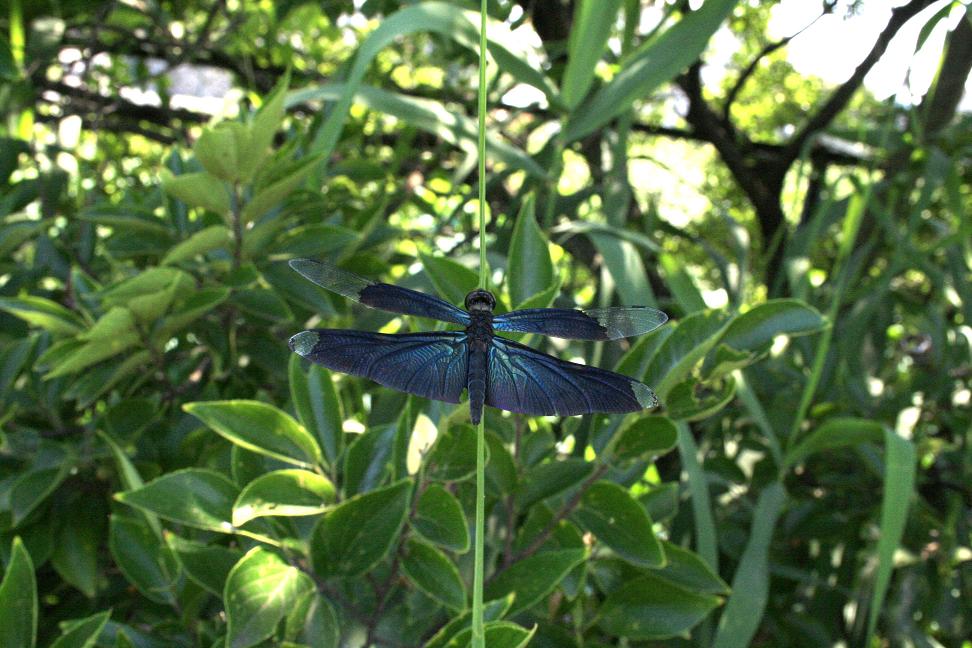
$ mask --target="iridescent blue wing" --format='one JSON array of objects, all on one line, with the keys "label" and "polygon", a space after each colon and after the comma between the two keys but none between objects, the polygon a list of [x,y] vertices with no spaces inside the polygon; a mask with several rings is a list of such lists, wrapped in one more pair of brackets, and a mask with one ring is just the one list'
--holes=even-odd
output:
[{"label": "iridescent blue wing", "polygon": [[549,308],[527,309],[514,311],[493,317],[493,329],[500,331],[535,333],[561,338],[585,340],[611,340],[643,334],[656,328],[667,321],[668,317],[665,313],[650,307],[616,307],[612,308],[583,310]]},{"label": "iridescent blue wing", "polygon": [[458,403],[467,379],[466,333],[461,331],[399,334],[385,334],[341,329],[313,329],[296,334],[289,340],[290,348],[304,358],[333,370],[368,378],[387,387],[426,398],[454,403]]},{"label": "iridescent blue wing", "polygon": [[317,285],[367,306],[392,312],[426,317],[468,326],[470,322],[469,313],[439,298],[405,288],[389,284],[373,282],[365,278],[332,265],[308,259],[293,259],[289,263],[292,268]]},{"label": "iridescent blue wing", "polygon": [[652,390],[645,385],[627,376],[601,369],[560,360],[510,340],[495,337],[489,353],[488,379],[486,398],[486,404],[500,409],[534,415],[573,415],[597,412],[618,413],[635,411],[656,406],[658,402]]}]

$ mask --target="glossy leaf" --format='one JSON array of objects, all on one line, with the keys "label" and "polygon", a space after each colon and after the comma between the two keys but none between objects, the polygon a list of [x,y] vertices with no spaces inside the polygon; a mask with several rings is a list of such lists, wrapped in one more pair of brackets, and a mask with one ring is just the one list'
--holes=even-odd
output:
[{"label": "glossy leaf", "polygon": [[607,632],[634,640],[642,639],[651,640],[665,639],[685,633],[704,619],[721,602],[718,597],[689,590],[651,574],[645,574],[629,581],[608,595],[598,611],[597,625]]},{"label": "glossy leaf", "polygon": [[645,381],[652,386],[661,401],[664,402],[670,390],[684,379],[694,367],[716,343],[721,336],[726,325],[723,314],[704,311],[690,315],[678,322],[673,331],[662,343],[652,358],[645,376]]},{"label": "glossy leaf", "polygon": [[213,225],[199,231],[170,249],[162,259],[161,264],[177,264],[208,252],[227,247],[231,239],[231,233],[225,225]]},{"label": "glossy leaf", "polygon": [[343,418],[339,400],[330,372],[322,366],[308,363],[306,375],[301,368],[302,360],[298,355],[294,354],[290,357],[289,372],[291,396],[296,411],[304,427],[313,434],[322,450],[327,462],[332,465],[336,461],[341,450],[343,438]]},{"label": "glossy leaf", "polygon": [[641,459],[648,459],[665,453],[674,448],[677,442],[677,430],[671,419],[661,416],[646,416],[638,419],[615,436],[612,440],[608,450],[612,457],[621,461]]},{"label": "glossy leaf", "polygon": [[825,321],[818,311],[796,299],[779,299],[762,303],[735,318],[726,329],[720,342],[738,350],[757,350],[771,343],[774,337],[780,335],[804,335],[818,331],[825,325]]},{"label": "glossy leaf", "polygon": [[586,94],[593,80],[596,66],[607,48],[608,38],[617,19],[619,9],[621,4],[621,0],[581,0],[574,8],[573,22],[568,42],[568,53],[567,64],[563,74],[561,93],[562,99],[568,109],[574,109]]},{"label": "glossy leaf", "polygon": [[182,407],[226,439],[247,449],[306,469],[323,461],[320,449],[313,437],[288,414],[270,405],[258,401],[232,400],[189,403]]},{"label": "glossy leaf", "polygon": [[168,473],[137,489],[115,494],[117,500],[175,522],[199,528],[227,533],[232,532],[231,520],[233,503],[238,495],[238,489],[230,480],[221,474],[208,470],[191,468]]},{"label": "glossy leaf", "polygon": [[333,485],[326,477],[309,471],[297,469],[275,471],[265,474],[246,485],[240,493],[233,506],[232,521],[233,525],[238,527],[253,519],[264,516],[296,516],[311,515],[323,512],[335,498],[336,493]]},{"label": "glossy leaf", "polygon": [[61,623],[63,633],[55,642],[51,644],[50,648],[93,648],[103,629],[109,620],[111,611],[107,610],[82,619]]},{"label": "glossy leaf", "polygon": [[559,461],[553,461],[541,464],[530,469],[523,480],[517,494],[517,503],[520,508],[525,509],[537,502],[561,492],[582,482],[593,470],[592,464],[583,460],[573,458]]},{"label": "glossy leaf", "polygon": [[339,618],[332,605],[314,590],[305,593],[287,615],[285,622],[285,636],[292,641],[299,641],[314,648],[339,648],[341,630]]},{"label": "glossy leaf", "polygon": [[470,543],[468,523],[459,501],[440,484],[430,484],[419,497],[415,514],[410,521],[412,527],[425,539],[444,548],[460,553],[468,551]]},{"label": "glossy leaf", "polygon": [[466,595],[465,586],[455,565],[440,551],[432,546],[410,538],[405,547],[405,551],[401,563],[404,573],[415,586],[450,609],[462,611],[466,606]]},{"label": "glossy leaf", "polygon": [[657,576],[668,580],[691,591],[717,595],[726,595],[732,592],[730,588],[708,564],[697,554],[666,540],[661,540],[667,562],[664,568],[655,572]]},{"label": "glossy leaf", "polygon": [[5,311],[33,325],[48,331],[56,335],[74,335],[81,332],[84,322],[80,316],[56,302],[37,296],[26,295],[16,298],[4,297],[0,299],[0,309]]},{"label": "glossy leaf", "polygon": [[109,548],[115,563],[128,581],[149,599],[162,604],[176,604],[175,594],[181,571],[178,561],[160,537],[144,522],[135,518],[116,515],[110,517]]},{"label": "glossy leaf", "polygon": [[577,521],[619,556],[638,566],[656,568],[664,566],[665,562],[664,551],[652,528],[652,522],[646,511],[625,488],[612,482],[600,481],[591,486],[582,497],[580,506],[573,515]]},{"label": "glossy leaf", "polygon": [[227,616],[226,648],[246,648],[256,645],[273,634],[277,625],[297,602],[314,587],[312,580],[297,568],[286,563],[275,553],[261,547],[256,547],[248,552],[232,569],[227,578],[223,597]]},{"label": "glossy leaf", "polygon": [[225,183],[217,178],[205,172],[200,172],[174,176],[170,173],[163,173],[162,180],[162,185],[166,192],[181,201],[192,207],[199,207],[221,215],[227,214],[230,209],[229,195]]},{"label": "glossy leaf", "polygon": [[466,295],[478,286],[478,275],[470,269],[450,259],[421,254],[419,255],[426,273],[441,296],[452,304],[459,305],[463,304]]},{"label": "glossy leaf", "polygon": [[165,539],[168,546],[177,557],[187,576],[193,581],[213,594],[222,596],[228,574],[242,557],[242,552],[216,544],[210,545],[202,544],[182,538],[166,531]]},{"label": "glossy leaf", "polygon": [[[485,645],[491,648],[523,648],[528,645],[536,630],[536,626],[530,631],[514,623],[506,621],[495,621],[484,624],[484,631]],[[446,644],[446,648],[468,648],[471,644],[471,629],[461,632]]]},{"label": "glossy leaf", "polygon": [[550,593],[574,567],[584,560],[586,553],[584,549],[564,549],[566,550],[545,551],[523,559],[497,575],[485,588],[483,596],[487,599],[496,599],[512,593],[516,595],[509,613],[511,616],[530,608]]},{"label": "glossy leaf", "polygon": [[316,527],[311,540],[311,555],[315,571],[322,577],[338,576],[347,577],[359,575],[369,570],[387,554],[400,533],[411,500],[411,483],[403,480],[385,488],[362,494],[348,500],[326,513]]},{"label": "glossy leaf", "polygon": [[443,481],[456,481],[464,479],[474,473],[476,464],[476,431],[471,425],[463,424],[452,426],[444,433],[439,435],[426,458],[426,474],[429,479]]}]

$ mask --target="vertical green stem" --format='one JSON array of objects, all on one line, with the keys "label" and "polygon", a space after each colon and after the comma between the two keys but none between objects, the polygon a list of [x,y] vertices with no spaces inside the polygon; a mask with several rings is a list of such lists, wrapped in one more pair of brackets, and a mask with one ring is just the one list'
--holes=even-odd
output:
[{"label": "vertical green stem", "polygon": [[[472,648],[485,648],[485,637],[483,617],[485,494],[485,431],[484,418],[481,418],[478,426],[477,437],[476,502],[474,549],[474,576],[472,610]],[[478,188],[480,263],[480,273],[479,288],[486,289],[488,281],[488,268],[486,254],[485,213],[486,206],[485,185],[486,174],[485,165],[486,133],[485,128],[486,102],[486,65],[487,43],[486,35],[487,21],[487,0],[481,0],[480,48],[478,102]]]}]

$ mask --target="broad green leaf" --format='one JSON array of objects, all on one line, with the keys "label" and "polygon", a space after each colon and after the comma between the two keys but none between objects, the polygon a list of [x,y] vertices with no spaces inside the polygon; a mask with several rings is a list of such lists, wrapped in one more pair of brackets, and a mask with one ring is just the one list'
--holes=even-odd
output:
[{"label": "broad green leaf", "polygon": [[567,549],[541,552],[523,559],[501,572],[486,585],[484,592],[484,599],[495,599],[514,593],[516,597],[508,614],[513,616],[532,607],[552,591],[574,567],[583,562],[587,552],[583,549]]},{"label": "broad green leaf", "polygon": [[736,5],[736,0],[708,0],[699,9],[685,13],[678,22],[647,42],[622,63],[621,71],[608,83],[592,95],[571,114],[564,133],[567,142],[582,138],[631,108],[636,101],[646,98],[660,86],[674,77],[699,57],[713,35]]},{"label": "broad green leaf", "polygon": [[279,129],[285,114],[285,102],[290,79],[289,68],[287,73],[281,78],[268,96],[264,98],[264,102],[249,126],[249,136],[245,145],[240,148],[243,153],[239,162],[239,171],[241,179],[248,181],[254,174],[267,157],[275,135]]},{"label": "broad green leaf", "polygon": [[735,395],[736,383],[732,376],[727,376],[722,379],[706,383],[699,383],[694,377],[689,377],[670,388],[665,403],[669,417],[675,420],[691,421],[702,420],[719,412],[731,402]]},{"label": "broad green leaf", "polygon": [[613,437],[608,447],[608,452],[614,459],[622,461],[641,459],[649,459],[667,452],[674,448],[677,442],[677,430],[672,420],[667,417],[655,415],[640,417]]},{"label": "broad green leaf", "polygon": [[468,551],[470,543],[468,522],[457,498],[439,484],[430,484],[419,497],[414,516],[410,520],[411,527],[427,540],[445,548],[460,553]]},{"label": "broad green leaf", "polygon": [[591,486],[582,497],[580,506],[573,515],[580,524],[621,557],[638,566],[652,568],[662,567],[665,563],[664,551],[652,528],[652,521],[643,507],[625,488],[612,482],[600,481]]},{"label": "broad green leaf", "polygon": [[116,564],[127,580],[149,599],[162,604],[174,604],[181,570],[177,559],[159,536],[155,534],[150,526],[140,520],[115,514],[110,517],[109,548]]},{"label": "broad green leaf", "polygon": [[67,509],[59,520],[59,528],[50,561],[62,579],[82,592],[88,599],[92,599],[98,594],[99,576],[98,554],[100,549],[105,543],[105,520],[108,515],[102,500],[98,499],[94,501],[76,500]]},{"label": "broad green leaf", "polygon": [[678,513],[680,496],[678,483],[666,482],[654,487],[646,493],[639,496],[639,501],[645,507],[653,521],[658,522],[667,520],[672,518]]},{"label": "broad green leaf", "polygon": [[585,96],[593,80],[596,66],[607,48],[608,38],[617,19],[621,0],[581,0],[574,7],[572,22],[568,43],[568,57],[562,80],[561,97],[567,108],[573,110]]},{"label": "broad green leaf", "polygon": [[83,619],[65,622],[61,622],[62,634],[55,642],[51,644],[50,648],[93,648],[100,634],[110,618],[111,610],[107,610]]},{"label": "broad green leaf", "polygon": [[81,332],[84,326],[84,321],[79,315],[57,303],[39,296],[25,295],[18,298],[0,297],[0,310],[4,310],[17,317],[33,325],[57,335],[75,335]]},{"label": "broad green leaf", "polygon": [[439,434],[426,459],[425,473],[429,479],[440,481],[458,481],[466,478],[475,472],[476,462],[476,430],[470,425],[464,424],[450,426],[444,433]]},{"label": "broad green leaf", "polygon": [[36,642],[38,615],[37,587],[34,572],[33,562],[20,537],[15,536],[12,543],[10,557],[7,562],[2,581],[0,581],[0,646],[12,648],[33,648]]},{"label": "broad green leaf", "polygon": [[319,474],[299,469],[277,470],[261,476],[244,487],[233,506],[232,521],[233,525],[239,527],[251,520],[263,516],[296,516],[311,515],[323,512],[335,498],[335,490],[330,480]]},{"label": "broad green leaf", "polygon": [[519,304],[546,290],[555,283],[554,269],[550,257],[548,244],[535,219],[535,199],[532,194],[524,200],[515,224],[510,244],[507,277],[506,281],[511,301],[515,304]]},{"label": "broad green leaf", "polygon": [[652,385],[660,400],[664,402],[670,390],[676,385],[684,380],[695,366],[718,341],[727,325],[721,312],[703,311],[689,315],[673,326],[674,330],[661,344],[651,359],[644,379],[646,383]]},{"label": "broad green leaf", "polygon": [[169,532],[165,532],[165,539],[168,546],[176,555],[186,574],[190,579],[213,594],[219,596],[223,595],[226,579],[232,569],[242,557],[241,551],[217,545],[206,545],[184,539]]},{"label": "broad green leaf", "polygon": [[760,625],[769,594],[769,550],[776,523],[786,499],[786,494],[780,482],[775,482],[761,492],[753,517],[747,544],[732,580],[732,593],[719,622],[713,648],[743,648],[749,645]]},{"label": "broad green leaf", "polygon": [[320,156],[309,156],[289,166],[286,173],[269,185],[259,188],[255,194],[245,205],[242,211],[242,221],[247,224],[256,220],[291,194],[310,174],[321,160]]},{"label": "broad green leaf", "polygon": [[256,547],[248,552],[233,568],[227,577],[223,597],[227,619],[226,648],[248,648],[261,642],[275,632],[277,625],[308,591],[312,591],[314,587],[313,581],[296,567],[287,564],[277,554],[262,547]]},{"label": "broad green leaf", "polygon": [[[523,648],[529,644],[531,639],[536,632],[536,625],[530,631],[510,621],[495,621],[484,624],[484,645],[490,648]],[[461,632],[446,644],[446,648],[469,648],[472,644],[472,633],[471,628]]]},{"label": "broad green leaf", "polygon": [[214,250],[228,247],[232,237],[229,229],[223,225],[213,225],[199,231],[170,249],[160,262],[164,264],[177,264]]},{"label": "broad green leaf", "polygon": [[599,609],[597,625],[606,632],[633,640],[645,639],[652,640],[665,639],[683,634],[703,620],[721,602],[718,597],[681,587],[651,573],[647,573],[631,580],[609,594]]},{"label": "broad green leaf", "polygon": [[311,542],[311,554],[315,571],[322,577],[339,576],[346,577],[357,576],[367,571],[381,560],[389,551],[399,536],[411,499],[411,482],[403,480],[384,488],[353,497],[325,514],[314,530]]},{"label": "broad green leaf", "polygon": [[410,538],[405,546],[405,550],[401,565],[406,577],[420,590],[449,608],[460,611],[466,608],[466,594],[465,587],[456,565],[439,550],[432,546]]},{"label": "broad green leaf", "polygon": [[668,580],[678,585],[695,592],[718,595],[725,595],[730,593],[730,588],[708,564],[697,554],[665,540],[661,540],[667,563],[663,569],[653,572],[657,576]]},{"label": "broad green leaf", "polygon": [[804,335],[818,331],[825,325],[825,321],[818,311],[801,301],[793,299],[777,299],[760,304],[733,319],[720,342],[738,350],[758,350],[772,342],[776,335]]},{"label": "broad green leaf", "polygon": [[223,216],[227,215],[230,210],[229,194],[225,183],[207,172],[192,173],[175,176],[164,170],[162,174],[162,187],[167,193],[191,207],[199,207]]},{"label": "broad green leaf", "polygon": [[179,284],[186,289],[194,288],[195,282],[189,274],[177,268],[163,267],[151,268],[102,290],[98,294],[104,304],[110,306],[126,307],[131,300],[140,296],[155,294],[168,288],[174,284]]},{"label": "broad green leaf", "polygon": [[380,485],[390,475],[396,429],[393,425],[373,426],[358,437],[349,445],[344,457],[344,491],[347,496],[370,490]]},{"label": "broad green leaf", "polygon": [[866,644],[871,644],[894,566],[894,556],[900,544],[907,520],[908,509],[914,492],[916,465],[916,450],[912,442],[900,436],[891,429],[885,429],[885,468],[883,482],[884,491],[881,505],[880,526],[880,534],[877,547],[878,565],[869,608]]},{"label": "broad green leaf", "polygon": [[340,453],[343,440],[343,418],[339,399],[329,371],[325,368],[315,364],[308,363],[307,374],[301,369],[302,361],[296,354],[292,354],[289,363],[290,392],[294,407],[304,427],[313,434],[321,448],[328,464],[333,465]]},{"label": "broad green leaf", "polygon": [[858,445],[865,443],[878,443],[884,440],[884,426],[876,421],[868,419],[844,418],[833,418],[825,421],[811,433],[789,450],[784,457],[784,468],[789,468],[817,452]]},{"label": "broad green leaf", "polygon": [[233,531],[231,520],[233,503],[238,495],[238,489],[228,478],[211,470],[192,468],[167,473],[140,488],[115,494],[117,500],[175,522],[199,528],[228,533]]},{"label": "broad green leaf", "polygon": [[193,152],[196,158],[208,173],[221,179],[232,182],[240,178],[240,163],[245,151],[241,149],[241,140],[249,139],[246,127],[239,123],[229,122],[223,122],[212,128],[205,129],[193,145]]},{"label": "broad green leaf", "polygon": [[204,315],[227,299],[230,294],[229,288],[209,288],[193,292],[188,298],[177,305],[175,309],[166,316],[156,337],[160,339],[167,339],[184,328],[193,321]]},{"label": "broad green leaf", "polygon": [[529,470],[522,481],[517,493],[517,506],[523,510],[527,509],[535,503],[581,483],[593,471],[593,465],[585,460],[576,458],[547,462],[534,467]]},{"label": "broad green leaf", "polygon": [[271,289],[259,287],[240,290],[234,292],[231,298],[231,303],[250,316],[259,318],[273,322],[287,322],[294,319],[294,315],[287,303]]},{"label": "broad green leaf", "polygon": [[288,414],[272,406],[258,401],[239,400],[188,403],[183,406],[184,410],[197,418],[226,439],[249,450],[308,469],[323,462],[320,449],[313,437]]},{"label": "broad green leaf", "polygon": [[17,526],[22,522],[43,502],[52,494],[68,475],[74,464],[66,459],[59,465],[33,469],[19,477],[12,485],[9,497],[13,525]]},{"label": "broad green leaf", "polygon": [[314,589],[305,593],[287,615],[285,621],[285,637],[291,641],[301,641],[305,645],[315,648],[339,648],[341,628],[339,619],[331,604]]},{"label": "broad green leaf", "polygon": [[435,257],[420,253],[420,258],[426,273],[441,296],[452,304],[462,305],[467,294],[477,288],[479,279],[476,272],[450,259],[442,257]]}]

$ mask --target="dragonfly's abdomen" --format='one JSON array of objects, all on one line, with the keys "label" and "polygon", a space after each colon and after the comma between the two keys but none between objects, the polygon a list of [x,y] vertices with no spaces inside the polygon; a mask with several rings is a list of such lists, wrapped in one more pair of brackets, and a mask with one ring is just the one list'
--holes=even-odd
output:
[{"label": "dragonfly's abdomen", "polygon": [[492,342],[493,330],[491,321],[492,315],[487,311],[474,311],[470,313],[472,320],[471,324],[467,327],[468,369],[467,387],[469,396],[471,420],[473,424],[478,424],[481,418],[486,396],[488,369],[488,351]]}]

